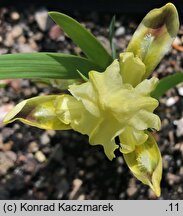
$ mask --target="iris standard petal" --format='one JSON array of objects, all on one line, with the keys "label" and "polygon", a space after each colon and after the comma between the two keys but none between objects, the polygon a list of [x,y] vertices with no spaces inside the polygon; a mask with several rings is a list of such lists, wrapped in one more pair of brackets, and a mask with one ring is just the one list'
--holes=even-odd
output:
[{"label": "iris standard petal", "polygon": [[144,63],[142,62],[140,58],[136,57],[134,57],[134,53],[130,52],[125,52],[120,54],[120,61],[119,59],[120,67],[120,72],[122,76],[123,83],[128,83],[132,85],[134,87],[142,81],[144,75],[146,70],[145,67]]},{"label": "iris standard petal", "polygon": [[170,47],[178,32],[179,26],[179,20],[177,11],[174,5],[169,3],[164,6],[160,8],[150,11],[144,18],[135,32],[127,48],[126,52],[133,52],[135,56],[139,57],[142,60],[146,67],[146,72],[143,78],[147,78],[170,48]]}]

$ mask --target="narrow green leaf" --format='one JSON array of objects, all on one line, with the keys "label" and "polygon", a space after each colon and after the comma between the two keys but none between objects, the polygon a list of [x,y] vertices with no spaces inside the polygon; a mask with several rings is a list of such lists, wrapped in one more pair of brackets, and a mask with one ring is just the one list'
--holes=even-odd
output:
[{"label": "narrow green leaf", "polygon": [[4,79],[27,78],[38,78],[61,79],[74,79],[81,78],[77,71],[78,70],[87,77],[90,70],[102,70],[101,68],[90,61],[88,59],[66,54],[56,53],[31,53],[25,54],[14,54],[0,55],[0,79]]},{"label": "narrow green leaf", "polygon": [[112,56],[114,60],[116,57],[116,47],[113,40],[115,27],[115,22],[116,20],[115,15],[114,15],[111,21],[109,28],[109,39],[112,52]]},{"label": "narrow green leaf", "polygon": [[82,79],[83,81],[87,82],[89,79],[82,74],[78,69],[77,71]]},{"label": "narrow green leaf", "polygon": [[55,23],[59,25],[68,35],[73,41],[75,44],[79,46],[88,58],[104,69],[112,62],[112,58],[110,55],[102,45],[96,38],[93,34],[92,34],[78,22],[72,18],[64,14],[57,12],[49,12],[50,17],[55,21]]},{"label": "narrow green leaf", "polygon": [[116,59],[117,55],[116,48],[116,46],[114,42],[113,41],[111,47],[112,51],[112,55],[113,59]]},{"label": "narrow green leaf", "polygon": [[111,23],[110,21],[109,32],[109,38],[111,44],[114,34],[115,24],[116,19],[115,16],[115,15],[112,17]]},{"label": "narrow green leaf", "polygon": [[183,73],[175,73],[175,74],[167,76],[167,77],[161,79],[156,88],[151,94],[151,96],[158,99],[170,89],[174,87],[178,84],[182,82],[183,82]]}]

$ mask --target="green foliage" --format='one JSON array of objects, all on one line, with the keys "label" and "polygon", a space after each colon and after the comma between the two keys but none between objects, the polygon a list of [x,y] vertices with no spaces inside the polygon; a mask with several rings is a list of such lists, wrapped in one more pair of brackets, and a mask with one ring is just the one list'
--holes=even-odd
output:
[{"label": "green foliage", "polygon": [[183,73],[175,73],[175,74],[167,76],[167,77],[161,79],[155,90],[151,93],[151,96],[158,99],[170,89],[174,87],[178,84],[182,82],[183,82]]},{"label": "green foliage", "polygon": [[109,40],[112,53],[112,54],[113,59],[115,59],[117,55],[116,52],[116,48],[115,44],[113,40],[115,29],[115,23],[116,19],[115,15],[114,15],[111,21],[109,28]]},{"label": "green foliage", "polygon": [[104,69],[112,62],[112,58],[102,45],[96,38],[93,34],[92,34],[78,22],[72,18],[64,14],[57,12],[49,12],[50,17],[62,28],[73,41],[75,44],[79,46],[88,58]]},{"label": "green foliage", "polygon": [[65,54],[59,53],[31,53],[27,54],[14,54],[0,55],[0,79],[5,79],[28,78],[39,78],[62,79],[74,79],[81,78],[77,71],[78,70],[87,77],[89,71],[93,69],[97,70],[97,69],[101,70],[101,68],[94,63],[87,59],[72,55]]}]

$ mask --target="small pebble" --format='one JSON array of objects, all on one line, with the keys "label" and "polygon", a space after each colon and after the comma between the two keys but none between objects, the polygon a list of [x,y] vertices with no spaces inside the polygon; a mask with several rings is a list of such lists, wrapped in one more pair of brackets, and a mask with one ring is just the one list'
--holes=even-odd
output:
[{"label": "small pebble", "polygon": [[56,132],[55,130],[47,130],[47,134],[52,137],[55,136]]},{"label": "small pebble", "polygon": [[155,194],[152,190],[152,189],[149,188],[148,191],[148,197],[152,200],[157,199],[156,195]]},{"label": "small pebble", "polygon": [[45,31],[47,30],[52,26],[50,25],[54,22],[52,22],[50,17],[49,19],[48,12],[48,11],[44,9],[43,10],[37,11],[35,15],[35,19],[39,27],[42,31]]},{"label": "small pebble", "polygon": [[119,156],[117,159],[117,160],[120,165],[124,164],[124,161],[122,156]]},{"label": "small pebble", "polygon": [[179,173],[183,178],[183,165],[180,169]]},{"label": "small pebble", "polygon": [[169,185],[179,184],[177,183],[179,183],[181,179],[180,176],[170,173],[167,173],[167,178]]},{"label": "small pebble", "polygon": [[128,196],[131,197],[132,197],[136,194],[137,190],[136,183],[135,184],[135,179],[133,178],[132,177],[129,181],[129,185],[127,191]]},{"label": "small pebble", "polygon": [[177,98],[173,97],[171,97],[167,99],[166,104],[168,107],[172,106],[173,105],[177,102]]},{"label": "small pebble", "polygon": [[176,131],[176,135],[179,137],[183,136],[183,118],[182,118],[178,120],[176,120],[174,121],[174,125],[178,126],[177,127]]},{"label": "small pebble", "polygon": [[23,44],[27,43],[26,42],[26,38],[22,35],[17,39],[18,43]]},{"label": "small pebble", "polygon": [[50,138],[46,132],[42,134],[40,140],[41,138],[41,144],[45,145],[49,144],[50,140]]},{"label": "small pebble", "polygon": [[181,142],[182,143],[177,143],[175,146],[175,150],[179,150],[181,153],[183,157],[183,143]]},{"label": "small pebble", "polygon": [[125,34],[125,28],[122,26],[120,27],[116,30],[115,35],[117,37],[121,36]]},{"label": "small pebble", "polygon": [[14,43],[14,40],[12,35],[9,31],[6,35],[6,40],[5,38],[4,45],[7,47],[12,47]]},{"label": "small pebble", "polygon": [[82,184],[83,183],[81,179],[74,179],[73,182],[73,188],[69,196],[69,199],[73,200],[71,199],[76,199],[77,198],[77,194]]},{"label": "small pebble", "polygon": [[11,151],[6,151],[8,152],[3,153],[5,152],[0,152],[0,175],[2,175],[6,174],[9,168],[13,167],[16,159],[16,155],[15,153]]},{"label": "small pebble", "polygon": [[181,39],[177,36],[174,40],[173,43],[177,45],[181,45],[182,43]]},{"label": "small pebble", "polygon": [[80,194],[82,195],[79,195],[77,200],[85,200],[85,194]]},{"label": "small pebble", "polygon": [[40,50],[39,49],[37,44],[33,39],[29,39],[29,44],[32,49],[36,51]]},{"label": "small pebble", "polygon": [[3,150],[6,151],[10,151],[11,150],[13,145],[13,141],[10,141],[4,144],[3,145]]},{"label": "small pebble", "polygon": [[182,186],[179,186],[177,190],[178,193],[183,194],[183,190]]},{"label": "small pebble", "polygon": [[53,40],[58,40],[62,35],[63,37],[63,32],[59,26],[57,25],[53,25],[50,30],[49,33],[49,37]]},{"label": "small pebble", "polygon": [[34,173],[36,169],[37,163],[37,161],[33,158],[31,159],[26,160],[24,165],[23,166],[23,171],[27,172],[28,173]]},{"label": "small pebble", "polygon": [[0,54],[7,54],[8,53],[8,49],[4,48],[0,48]]},{"label": "small pebble", "polygon": [[37,143],[33,141],[33,142],[30,143],[28,149],[28,151],[32,153],[37,152],[39,148],[38,147]]},{"label": "small pebble", "polygon": [[38,33],[35,33],[32,37],[33,40],[37,41],[41,41],[42,40],[44,36],[41,32],[36,32]]},{"label": "small pebble", "polygon": [[16,21],[20,19],[20,14],[18,12],[14,11],[15,12],[12,12],[10,16],[12,20]]},{"label": "small pebble", "polygon": [[0,43],[4,42],[3,41],[3,37],[1,35],[0,37]]},{"label": "small pebble", "polygon": [[163,165],[164,169],[168,169],[170,165],[171,159],[172,161],[172,156],[168,155],[164,155],[163,158]]},{"label": "small pebble", "polygon": [[35,52],[35,51],[30,45],[26,44],[19,44],[18,49],[19,52],[22,53],[28,53]]},{"label": "small pebble", "polygon": [[40,162],[41,162],[41,163],[46,161],[46,157],[41,151],[37,151],[35,154],[35,158]]},{"label": "small pebble", "polygon": [[183,96],[183,87],[179,87],[178,90],[179,95],[182,96]]},{"label": "small pebble", "polygon": [[23,29],[18,25],[16,26],[14,26],[11,32],[13,38],[17,38],[23,34]]}]

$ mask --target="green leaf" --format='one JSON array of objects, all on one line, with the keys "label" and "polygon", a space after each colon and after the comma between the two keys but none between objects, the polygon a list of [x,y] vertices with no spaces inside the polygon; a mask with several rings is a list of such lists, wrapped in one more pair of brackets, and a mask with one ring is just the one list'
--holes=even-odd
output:
[{"label": "green leaf", "polygon": [[109,39],[112,52],[112,56],[114,60],[116,57],[116,47],[113,40],[115,27],[115,22],[116,20],[115,15],[114,15],[111,21],[109,28]]},{"label": "green leaf", "polygon": [[82,74],[78,69],[77,71],[82,79],[83,81],[87,82],[89,79]]},{"label": "green leaf", "polygon": [[178,84],[182,82],[183,82],[183,73],[175,73],[175,74],[167,76],[167,77],[161,79],[156,88],[151,94],[151,96],[158,99],[170,89],[174,87]]},{"label": "green leaf", "polygon": [[64,14],[57,12],[49,12],[50,17],[55,21],[55,23],[59,25],[68,35],[73,41],[75,44],[79,46],[88,58],[104,69],[112,62],[112,58],[110,55],[102,45],[96,38],[93,34],[92,34],[78,22],[72,18]]},{"label": "green leaf", "polygon": [[90,70],[98,70],[96,69],[102,70],[101,68],[90,61],[88,59],[66,54],[56,53],[31,53],[27,54],[14,54],[0,55],[0,79],[4,79],[27,78],[38,78],[61,79],[74,79],[81,78],[77,71],[78,70],[87,77]]}]

